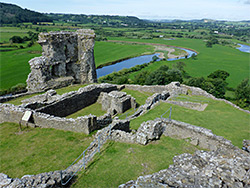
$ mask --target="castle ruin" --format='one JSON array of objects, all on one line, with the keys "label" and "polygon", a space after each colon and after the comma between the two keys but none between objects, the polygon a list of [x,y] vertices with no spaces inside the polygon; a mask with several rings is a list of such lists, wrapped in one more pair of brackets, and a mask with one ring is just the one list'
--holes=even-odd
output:
[{"label": "castle ruin", "polygon": [[75,32],[62,31],[58,32],[40,33],[38,42],[42,47],[43,52],[41,57],[37,57],[30,60],[29,63],[31,68],[31,72],[28,76],[27,83],[27,88],[29,92],[36,92],[45,91],[49,89],[64,87],[76,83],[84,84],[85,83],[93,83],[97,81],[96,70],[94,56],[94,44],[95,34],[93,30],[87,29],[82,29]]}]

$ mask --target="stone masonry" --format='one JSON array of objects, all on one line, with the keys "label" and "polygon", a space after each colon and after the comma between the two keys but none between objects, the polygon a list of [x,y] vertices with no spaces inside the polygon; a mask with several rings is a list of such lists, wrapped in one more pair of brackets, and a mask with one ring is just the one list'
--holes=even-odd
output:
[{"label": "stone masonry", "polygon": [[37,57],[30,60],[29,63],[31,68],[31,72],[28,76],[27,81],[27,88],[29,92],[38,92],[47,90],[52,88],[56,88],[63,87],[69,85],[73,83],[78,83],[82,84],[87,83],[92,83],[97,81],[95,64],[94,57],[94,42],[95,34],[93,30],[82,29],[75,32],[67,32],[67,31],[44,33],[40,33],[38,43],[42,46],[43,52],[41,57]]},{"label": "stone masonry", "polygon": [[123,113],[129,109],[132,108],[136,108],[137,102],[136,104],[135,98],[132,97],[124,92],[114,91],[109,92],[111,93],[106,93],[102,92],[99,97],[98,100],[98,102],[102,104],[102,109],[109,112],[110,114],[114,115],[118,113]]}]

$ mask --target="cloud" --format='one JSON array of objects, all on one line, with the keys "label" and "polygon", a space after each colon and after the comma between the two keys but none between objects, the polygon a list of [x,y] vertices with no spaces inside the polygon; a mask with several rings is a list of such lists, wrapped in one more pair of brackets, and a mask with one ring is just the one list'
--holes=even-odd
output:
[{"label": "cloud", "polygon": [[245,4],[250,4],[250,0],[245,0],[244,3]]}]

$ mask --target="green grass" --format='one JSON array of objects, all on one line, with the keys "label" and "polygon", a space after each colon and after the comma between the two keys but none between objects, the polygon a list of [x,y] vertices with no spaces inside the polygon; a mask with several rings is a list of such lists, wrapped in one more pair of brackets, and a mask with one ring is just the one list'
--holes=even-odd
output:
[{"label": "green grass", "polygon": [[92,138],[81,133],[76,133],[67,131],[63,131],[51,129],[31,128],[23,128],[22,132],[19,129],[19,125],[12,123],[4,123],[0,125],[0,145],[1,161],[0,166],[1,172],[7,174],[13,178],[17,177],[21,177],[28,174],[35,174],[52,171],[65,169],[72,163],[91,142]]},{"label": "green grass", "polygon": [[126,94],[130,95],[135,98],[137,103],[140,105],[141,105],[145,104],[146,100],[149,96],[153,95],[153,93],[148,92],[144,92],[140,91],[127,89],[126,88],[121,91],[128,93]]},{"label": "green grass", "polygon": [[14,36],[19,36],[21,37],[28,36],[27,32],[31,30],[29,29],[23,29],[15,27],[0,27],[0,42],[3,43],[9,42],[9,39]]},{"label": "green grass", "polygon": [[125,183],[130,180],[134,180],[138,178],[138,176],[144,175],[151,174],[160,170],[168,168],[169,165],[173,163],[172,160],[174,156],[183,153],[192,153],[198,148],[184,141],[162,136],[160,140],[149,144],[145,146],[135,144],[131,144],[115,142],[110,142],[105,145],[106,149],[101,152],[101,154],[97,155],[94,160],[85,171],[80,172],[79,176],[75,184],[71,187],[76,188],[80,187],[97,188],[101,187],[106,188],[117,187],[121,184]]},{"label": "green grass", "polygon": [[176,48],[175,47],[175,51],[172,53],[171,54],[178,56],[180,55],[187,54],[187,52],[183,50]]},{"label": "green grass", "polygon": [[78,111],[75,113],[68,116],[66,117],[69,118],[76,118],[81,116],[90,115],[88,114],[96,115],[98,117],[103,115],[107,112],[103,110],[102,109],[102,105],[98,103],[95,103],[83,109]]},{"label": "green grass", "polygon": [[138,56],[144,53],[152,53],[154,52],[154,48],[152,46],[140,45],[123,44],[107,42],[96,42],[95,45],[95,49],[94,47],[95,53],[94,51],[95,59],[96,67],[97,67],[102,64],[104,64],[122,59],[130,57],[133,57]]},{"label": "green grass", "polygon": [[[136,129],[139,127],[142,122],[155,119],[160,117],[164,112],[172,106],[172,119],[181,121],[206,128],[212,130],[214,134],[221,136],[227,139],[232,141],[233,144],[241,148],[243,139],[250,139],[250,115],[235,108],[224,102],[220,101],[216,101],[204,97],[200,97],[195,96],[195,100],[200,99],[201,101],[209,100],[208,107],[202,112],[186,108],[181,107],[177,105],[170,104],[162,102],[154,108],[149,111],[145,114],[131,121],[131,128]],[[168,116],[168,114],[165,115]]]},{"label": "green grass", "polygon": [[41,47],[37,44],[30,48],[22,49],[15,50],[6,52],[0,52],[0,89],[6,89],[11,87],[19,83],[25,83],[28,75],[30,71],[30,67],[28,61],[33,58],[41,55]]},{"label": "green grass", "polygon": [[[184,47],[196,50],[199,53],[196,60],[192,59],[184,59],[171,62],[165,61],[153,64],[142,70],[154,70],[158,68],[163,64],[170,65],[178,61],[183,61],[188,65],[184,68],[191,76],[198,77],[204,76],[205,77],[211,73],[219,69],[224,70],[230,73],[230,75],[227,81],[230,87],[235,87],[244,79],[249,77],[250,62],[249,57],[249,53],[242,52],[237,49],[231,47],[219,45],[215,45],[211,48],[207,48],[204,41],[199,39],[185,39],[187,38],[172,40],[168,40],[154,39],[150,40],[130,39],[113,37],[108,39],[113,40],[117,40],[139,42],[152,43],[156,43]],[[137,74],[141,71],[139,71],[135,74]]]}]

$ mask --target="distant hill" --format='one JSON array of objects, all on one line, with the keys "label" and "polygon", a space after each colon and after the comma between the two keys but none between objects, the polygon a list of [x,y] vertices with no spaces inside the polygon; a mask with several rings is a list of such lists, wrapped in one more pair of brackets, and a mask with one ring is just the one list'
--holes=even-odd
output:
[{"label": "distant hill", "polygon": [[94,24],[110,26],[122,26],[120,25],[125,26],[138,25],[146,23],[147,22],[136,17],[130,16],[120,16],[100,15],[95,15],[75,14],[57,14],[51,13],[46,15],[55,21],[64,22],[69,22],[87,24]]},{"label": "distant hill", "polygon": [[51,22],[55,21],[62,22],[79,23],[88,24],[94,24],[110,26],[125,26],[123,27],[130,26],[140,26],[146,24],[147,22],[136,17],[130,16],[120,16],[100,15],[96,15],[74,14],[53,14],[55,13],[45,14],[41,13],[22,8],[16,5],[12,4],[0,3],[0,24],[11,24],[29,22],[35,23],[40,22]]},{"label": "distant hill", "polygon": [[52,19],[45,15],[44,14],[33,11],[27,9],[23,9],[20,7],[16,5],[3,3],[0,3],[0,24],[12,24],[17,23],[30,22],[34,23],[35,22],[49,22],[53,21]]}]

